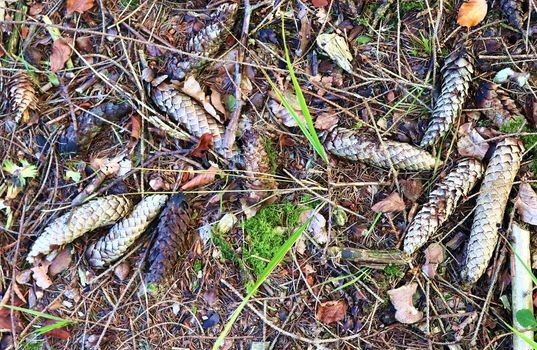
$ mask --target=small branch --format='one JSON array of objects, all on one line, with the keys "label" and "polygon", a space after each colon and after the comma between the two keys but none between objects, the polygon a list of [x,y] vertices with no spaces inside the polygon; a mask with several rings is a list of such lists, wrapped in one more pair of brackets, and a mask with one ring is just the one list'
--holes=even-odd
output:
[{"label": "small branch", "polygon": [[404,265],[408,264],[411,260],[404,252],[397,250],[379,250],[361,249],[342,247],[329,247],[328,252],[329,258],[373,264],[380,264],[384,265],[391,264]]},{"label": "small branch", "polygon": [[244,0],[244,17],[242,25],[242,29],[240,45],[238,49],[238,55],[237,60],[235,63],[235,82],[234,80],[235,88],[235,108],[231,115],[224,137],[224,149],[227,153],[231,153],[235,140],[238,127],[238,123],[242,108],[241,83],[243,70],[242,63],[244,60],[245,51],[247,46],[248,33],[250,20],[251,11],[250,0]]},{"label": "small branch", "polygon": [[[532,293],[533,285],[532,280],[527,269],[531,269],[530,240],[530,232],[515,222],[512,223],[512,240],[511,265],[511,272],[512,280],[511,282],[512,298],[513,327],[525,335],[529,339],[534,339],[534,330],[525,330],[517,320],[516,315],[517,311],[526,309],[533,313],[533,306]],[[518,336],[513,333],[513,350],[530,350],[531,346]]]}]

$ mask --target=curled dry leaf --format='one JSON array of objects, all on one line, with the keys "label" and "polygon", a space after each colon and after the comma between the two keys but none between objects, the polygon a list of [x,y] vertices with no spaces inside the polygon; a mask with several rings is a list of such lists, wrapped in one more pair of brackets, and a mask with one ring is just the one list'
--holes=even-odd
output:
[{"label": "curled dry leaf", "polygon": [[352,67],[351,62],[353,58],[348,45],[344,37],[334,33],[328,34],[325,33],[318,36],[317,39],[317,45],[333,60],[343,69],[348,72],[352,72]]},{"label": "curled dry leaf", "polygon": [[413,304],[413,296],[416,292],[417,288],[417,283],[412,283],[396,289],[389,290],[388,293],[391,302],[396,310],[395,316],[396,320],[402,323],[406,324],[410,324],[415,323],[419,321],[423,318],[423,313],[415,308]]},{"label": "curled dry leaf", "polygon": [[528,183],[524,183],[520,185],[520,186],[517,198],[515,203],[522,220],[526,223],[533,225],[537,225],[537,195],[533,188]]},{"label": "curled dry leaf", "polygon": [[311,216],[311,220],[306,230],[318,244],[324,244],[328,242],[328,237],[326,229],[326,220],[323,215],[319,213],[315,213],[314,209],[303,212],[301,215],[299,221],[302,224],[309,220]]},{"label": "curled dry leaf", "polygon": [[433,243],[426,248],[424,252],[425,253],[426,263],[422,266],[422,270],[429,278],[433,278],[436,276],[438,265],[445,259],[444,249],[441,245],[437,243]]},{"label": "curled dry leaf", "polygon": [[203,172],[197,175],[187,182],[180,188],[183,190],[187,190],[200,187],[214,182],[219,169],[215,166],[211,166],[210,168]]},{"label": "curled dry leaf", "polygon": [[48,270],[49,276],[53,277],[59,274],[67,269],[70,265],[72,260],[72,256],[70,247],[66,247],[60,251],[54,258],[51,262]]},{"label": "curled dry leaf", "polygon": [[467,27],[472,27],[480,23],[485,17],[488,9],[488,5],[486,0],[470,0],[467,2],[462,4],[459,10],[458,14],[457,23],[462,26]]},{"label": "curled dry leaf", "polygon": [[81,14],[86,11],[90,9],[94,6],[94,0],[67,0],[67,15],[71,15],[75,12],[77,12]]},{"label": "curled dry leaf", "polygon": [[50,264],[50,262],[44,258],[35,260],[34,266],[32,269],[33,274],[33,278],[37,286],[42,289],[46,289],[52,285],[52,281],[48,275],[48,271]]},{"label": "curled dry leaf", "polygon": [[385,213],[390,212],[399,212],[405,210],[405,204],[403,200],[397,192],[394,192],[384,199],[374,204],[372,208],[373,212],[381,212]]},{"label": "curled dry leaf", "polygon": [[204,133],[200,138],[198,142],[198,143],[194,149],[190,154],[191,155],[199,158],[203,158],[206,154],[208,150],[209,150],[212,143],[213,137],[213,135],[209,133]]},{"label": "curled dry leaf", "polygon": [[403,194],[404,197],[413,202],[417,201],[420,197],[423,191],[423,185],[421,181],[416,179],[405,179],[400,181],[401,190]]},{"label": "curled dry leaf", "polygon": [[337,125],[339,120],[339,118],[337,114],[333,113],[321,113],[317,118],[314,125],[316,129],[321,130],[328,130]]},{"label": "curled dry leaf", "polygon": [[218,119],[219,117],[215,109],[210,102],[210,97],[205,94],[198,81],[194,77],[193,75],[189,75],[185,81],[181,90],[182,92],[198,101],[210,115]]},{"label": "curled dry leaf", "polygon": [[485,156],[489,148],[488,144],[482,136],[473,128],[471,123],[467,123],[462,125],[459,129],[459,139],[457,142],[457,147],[458,151],[461,156],[466,156],[476,158],[482,160]]},{"label": "curled dry leaf", "polygon": [[346,301],[342,299],[339,300],[323,302],[324,303],[319,304],[319,307],[317,311],[316,317],[318,321],[328,324],[340,321],[344,319],[348,308]]},{"label": "curled dry leaf", "polygon": [[60,70],[64,68],[65,64],[72,54],[72,50],[67,40],[63,38],[58,38],[53,44],[52,49],[52,53],[50,59],[51,70],[55,72]]}]

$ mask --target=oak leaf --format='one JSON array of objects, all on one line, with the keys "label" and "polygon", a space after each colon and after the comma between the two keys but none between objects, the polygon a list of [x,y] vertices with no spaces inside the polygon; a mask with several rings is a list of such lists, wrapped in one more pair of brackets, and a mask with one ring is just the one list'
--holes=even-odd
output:
[{"label": "oak leaf", "polygon": [[458,14],[457,23],[462,26],[467,27],[472,27],[480,23],[485,17],[488,9],[488,5],[486,0],[470,0],[467,2],[462,4],[459,10]]}]

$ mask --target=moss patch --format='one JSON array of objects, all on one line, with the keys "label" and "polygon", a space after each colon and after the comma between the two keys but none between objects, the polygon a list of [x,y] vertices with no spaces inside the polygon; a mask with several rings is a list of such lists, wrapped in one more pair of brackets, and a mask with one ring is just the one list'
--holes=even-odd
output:
[{"label": "moss patch", "polygon": [[268,138],[264,138],[266,139],[263,139],[263,145],[268,157],[270,165],[270,172],[273,176],[276,172],[277,168],[277,161],[278,153],[276,149],[272,140]]},{"label": "moss patch", "polygon": [[531,169],[534,174],[537,174],[537,146],[533,147],[537,142],[537,131],[526,124],[526,120],[523,116],[519,116],[507,122],[507,123],[500,127],[500,130],[505,133],[535,133],[532,135],[525,135],[520,137],[524,144],[526,150],[531,149],[531,150],[528,154],[529,158],[531,161]]}]

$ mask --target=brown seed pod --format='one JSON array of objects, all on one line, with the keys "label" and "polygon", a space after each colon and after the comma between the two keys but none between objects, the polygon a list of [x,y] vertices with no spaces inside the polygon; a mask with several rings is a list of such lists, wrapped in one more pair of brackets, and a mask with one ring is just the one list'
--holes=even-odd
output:
[{"label": "brown seed pod", "polygon": [[122,196],[112,195],[92,200],[76,208],[54,220],[35,241],[27,257],[27,262],[32,263],[37,256],[48,254],[57,247],[64,245],[73,241],[88,232],[96,229],[100,227],[112,224],[126,215],[132,208],[132,203],[129,198]]},{"label": "brown seed pod", "polygon": [[146,229],[152,221],[158,214],[165,203],[168,197],[167,195],[151,195],[142,199],[134,208],[130,215],[112,227],[107,235],[101,238],[96,242],[92,243],[86,250],[86,256],[91,266],[97,268],[101,268],[122,256],[134,242]]},{"label": "brown seed pod", "polygon": [[254,127],[249,117],[245,116],[241,123],[241,133],[242,149],[245,166],[245,186],[248,191],[245,196],[246,202],[251,205],[257,203],[266,198],[271,194],[270,190],[277,188],[277,183],[271,173],[271,167],[269,157],[264,146],[262,138]]},{"label": "brown seed pod", "polygon": [[476,203],[473,223],[466,254],[465,266],[460,274],[467,285],[475,283],[485,271],[491,258],[498,239],[498,228],[501,226],[505,210],[514,179],[520,167],[524,148],[520,140],[513,138],[507,138],[498,143],[486,170]]},{"label": "brown seed pod", "polygon": [[179,254],[187,252],[192,241],[193,235],[189,231],[192,219],[192,210],[189,206],[183,194],[177,194],[171,197],[162,213],[161,213],[157,230],[157,236],[154,244],[151,249],[149,256],[149,270],[146,279],[148,283],[159,283],[177,262]]},{"label": "brown seed pod", "polygon": [[199,67],[205,63],[205,58],[211,57],[217,52],[224,42],[226,35],[232,28],[236,20],[238,11],[238,5],[234,3],[222,3],[216,10],[211,13],[207,25],[188,41],[186,48],[186,52],[196,54],[196,56],[178,55],[171,56],[167,64],[167,71],[171,78],[178,79],[183,79],[191,71]]},{"label": "brown seed pod", "polygon": [[224,127],[214,118],[205,111],[197,102],[187,95],[180,92],[175,85],[166,82],[163,82],[151,88],[152,99],[159,108],[170,116],[175,120],[193,136],[199,138],[204,134],[209,133],[213,135],[213,142],[216,151],[226,158],[230,158],[235,155],[235,150],[228,151],[224,149],[223,143],[225,132]]},{"label": "brown seed pod", "polygon": [[446,60],[442,69],[442,86],[441,93],[436,102],[429,124],[420,144],[422,148],[433,144],[446,133],[461,113],[463,105],[466,99],[474,70],[475,59],[469,50],[465,46],[461,46],[449,55]]},{"label": "brown seed pod", "polygon": [[500,0],[500,6],[503,12],[509,23],[518,29],[523,32],[524,30],[524,23],[522,5],[522,0]]},{"label": "brown seed pod", "polygon": [[337,156],[355,161],[359,161],[383,168],[390,169],[392,164],[395,170],[413,171],[431,170],[435,167],[436,159],[432,155],[425,151],[409,144],[386,140],[381,143],[373,137],[361,134],[351,130],[343,128],[336,128],[327,135],[325,142],[326,150]]},{"label": "brown seed pod", "polygon": [[453,213],[461,200],[465,198],[481,177],[483,172],[483,167],[480,161],[472,158],[464,158],[455,165],[448,174],[436,187],[429,195],[428,200],[414,218],[407,231],[405,238],[403,250],[408,254],[412,254],[424,244]]},{"label": "brown seed pod", "polygon": [[36,110],[38,101],[33,83],[29,75],[25,72],[21,72],[16,74],[11,78],[7,87],[9,101],[10,103],[10,110],[15,116],[14,120],[17,124],[21,119],[25,123],[29,121],[29,110]]},{"label": "brown seed pod", "polygon": [[482,83],[477,91],[476,98],[477,106],[482,109],[483,114],[498,126],[500,126],[522,114],[516,105],[515,101],[510,98],[509,95],[496,84],[492,83]]}]

